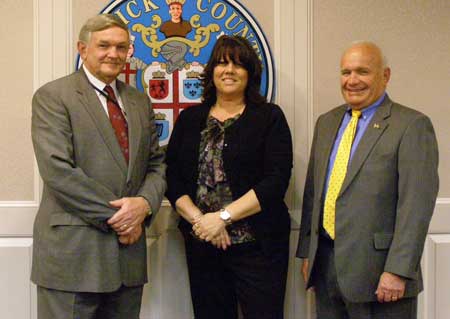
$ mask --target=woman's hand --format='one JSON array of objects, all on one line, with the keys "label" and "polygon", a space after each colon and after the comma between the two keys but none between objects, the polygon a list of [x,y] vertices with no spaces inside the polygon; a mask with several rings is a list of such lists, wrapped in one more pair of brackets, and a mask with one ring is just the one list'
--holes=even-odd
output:
[{"label": "woman's hand", "polygon": [[212,241],[216,237],[224,230],[226,225],[224,221],[220,217],[219,212],[215,212],[213,213],[209,213],[204,215],[197,219],[197,220],[194,224],[192,229],[199,238],[208,242]]},{"label": "woman's hand", "polygon": [[211,240],[211,244],[217,248],[219,249],[226,250],[230,245],[231,247],[231,240],[226,229],[224,229],[224,230]]}]

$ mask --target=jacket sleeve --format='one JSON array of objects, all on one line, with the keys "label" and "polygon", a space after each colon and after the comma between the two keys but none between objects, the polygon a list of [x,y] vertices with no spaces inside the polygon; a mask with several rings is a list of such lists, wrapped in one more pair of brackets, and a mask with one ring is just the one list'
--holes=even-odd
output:
[{"label": "jacket sleeve", "polygon": [[290,131],[285,117],[282,111],[278,106],[274,105],[268,120],[268,127],[265,139],[264,154],[262,155],[263,165],[263,178],[253,187],[263,212],[272,212],[270,208],[272,203],[282,202],[284,198],[290,179],[293,159],[292,148],[292,141]]},{"label": "jacket sleeve", "polygon": [[438,148],[434,130],[430,119],[421,113],[407,127],[400,143],[398,159],[398,199],[395,228],[392,241],[385,265],[385,271],[409,278],[416,279],[418,274],[419,265],[428,228],[434,209],[439,185],[438,172]]},{"label": "jacket sleeve", "polygon": [[166,161],[167,167],[166,172],[168,188],[167,186],[166,196],[175,210],[175,203],[177,199],[184,195],[189,194],[187,187],[182,180],[181,171],[183,165],[182,160],[181,147],[183,140],[182,138],[185,132],[185,112],[181,112],[174,126],[168,145],[166,153]]},{"label": "jacket sleeve", "polygon": [[112,191],[94,179],[87,176],[83,170],[77,166],[72,142],[73,134],[69,113],[64,103],[57,93],[57,87],[52,89],[47,85],[38,90],[35,94],[32,101],[32,140],[36,158],[40,173],[45,185],[55,198],[66,211],[77,216],[87,223],[92,225],[105,232],[110,231],[106,221],[117,211],[109,206],[108,202],[117,198]]},{"label": "jacket sleeve", "polygon": [[299,238],[297,248],[296,257],[301,258],[307,258],[309,253],[309,249],[311,237],[311,225],[314,201],[315,192],[314,191],[314,174],[315,156],[315,152],[317,136],[317,123],[314,132],[312,146],[310,151],[310,155],[308,165],[307,174],[304,187],[302,210],[302,214],[300,227]]},{"label": "jacket sleeve", "polygon": [[[159,210],[162,202],[167,185],[165,176],[166,166],[164,162],[164,152],[159,147],[159,139],[157,133],[155,122],[155,115],[153,108],[149,108],[150,138],[150,142],[149,157],[147,167],[146,175],[141,187],[136,196],[142,196],[149,202],[152,213],[151,218],[152,220]],[[150,98],[146,97],[147,101],[145,107],[151,104]],[[149,225],[150,219],[145,221]]]}]

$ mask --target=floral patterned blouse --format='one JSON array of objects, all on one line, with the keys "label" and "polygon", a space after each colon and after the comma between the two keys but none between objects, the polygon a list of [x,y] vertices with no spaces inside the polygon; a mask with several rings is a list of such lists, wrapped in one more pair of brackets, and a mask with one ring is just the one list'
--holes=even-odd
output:
[{"label": "floral patterned blouse", "polygon": [[[214,117],[208,116],[206,128],[201,133],[201,137],[199,153],[199,175],[197,183],[198,185],[196,197],[196,204],[202,212],[215,212],[232,202],[232,194],[224,169],[222,155],[225,133],[225,129],[231,125],[239,118],[240,114],[234,117],[221,122]],[[232,244],[238,244],[246,242],[255,241],[255,237],[250,225],[244,218],[226,227],[231,240]]]}]

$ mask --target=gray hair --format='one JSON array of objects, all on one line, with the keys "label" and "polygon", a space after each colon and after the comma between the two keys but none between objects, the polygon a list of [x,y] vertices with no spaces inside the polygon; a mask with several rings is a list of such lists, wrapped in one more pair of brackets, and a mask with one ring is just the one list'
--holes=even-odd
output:
[{"label": "gray hair", "polygon": [[112,27],[118,27],[124,30],[129,34],[129,31],[126,25],[117,15],[111,14],[101,14],[88,19],[82,27],[79,34],[79,41],[86,43],[90,41],[91,34],[94,32],[101,31],[108,29]]},{"label": "gray hair", "polygon": [[356,41],[353,41],[350,45],[344,52],[347,52],[347,50],[353,47],[358,46],[368,46],[374,48],[379,51],[381,57],[382,63],[382,67],[385,68],[389,67],[388,60],[386,56],[384,54],[380,46],[373,42],[364,40],[360,40]]}]

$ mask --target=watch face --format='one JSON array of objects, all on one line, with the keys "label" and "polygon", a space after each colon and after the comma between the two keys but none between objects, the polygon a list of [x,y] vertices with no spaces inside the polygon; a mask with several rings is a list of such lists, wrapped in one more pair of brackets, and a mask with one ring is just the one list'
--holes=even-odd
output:
[{"label": "watch face", "polygon": [[220,218],[223,220],[229,220],[230,218],[230,213],[228,211],[224,210],[220,212]]}]

